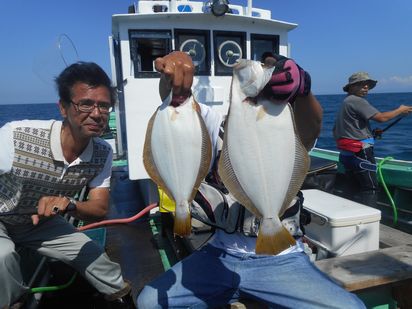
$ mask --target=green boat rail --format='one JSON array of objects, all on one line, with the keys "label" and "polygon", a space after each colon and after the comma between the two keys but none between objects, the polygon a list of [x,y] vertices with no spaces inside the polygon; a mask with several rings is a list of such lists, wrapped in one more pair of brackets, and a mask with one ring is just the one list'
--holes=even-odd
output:
[{"label": "green boat rail", "polygon": [[[406,161],[394,159],[386,160],[384,158],[375,157],[378,164],[382,161],[385,160],[385,163],[382,167],[382,173],[386,183],[386,185],[398,187],[403,188],[412,188],[412,161]],[[339,163],[339,152],[337,151],[318,148],[314,148],[309,152],[310,156],[325,159]]]}]

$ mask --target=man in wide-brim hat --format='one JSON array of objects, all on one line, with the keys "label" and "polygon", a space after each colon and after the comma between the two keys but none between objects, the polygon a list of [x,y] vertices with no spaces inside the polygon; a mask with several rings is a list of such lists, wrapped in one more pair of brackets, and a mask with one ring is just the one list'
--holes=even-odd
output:
[{"label": "man in wide-brim hat", "polygon": [[365,72],[358,72],[353,74],[349,77],[348,82],[342,89],[349,94],[345,98],[338,112],[333,130],[333,134],[340,152],[339,161],[345,168],[345,173],[357,183],[360,189],[361,201],[365,204],[372,206],[376,206],[378,183],[376,172],[376,164],[373,147],[377,136],[371,129],[369,120],[374,120],[378,122],[385,122],[394,118],[400,115],[406,115],[412,112],[412,107],[403,105],[391,111],[385,112],[381,112],[369,103],[365,98],[369,91],[376,86],[377,81],[370,78],[369,74]]},{"label": "man in wide-brim hat", "polygon": [[369,90],[373,89],[376,85],[377,81],[370,78],[368,73],[366,72],[358,72],[353,74],[349,77],[348,82],[343,88],[343,91],[348,92],[350,86],[358,84],[360,85],[364,84],[368,86]]}]

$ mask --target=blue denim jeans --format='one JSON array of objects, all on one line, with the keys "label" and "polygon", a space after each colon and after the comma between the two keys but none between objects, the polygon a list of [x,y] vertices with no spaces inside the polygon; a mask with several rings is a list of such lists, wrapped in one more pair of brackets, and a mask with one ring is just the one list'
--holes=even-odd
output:
[{"label": "blue denim jeans", "polygon": [[346,308],[365,308],[364,304],[354,295],[346,291],[333,282],[312,264],[305,253],[291,253],[278,256],[267,256],[241,253],[233,254],[209,244],[178,263],[154,281],[144,287],[137,300],[138,309],[155,308],[213,308],[237,301],[240,298],[254,299],[273,308]]},{"label": "blue denim jeans", "polygon": [[373,147],[369,147],[358,152],[346,154],[341,152],[339,159],[345,168],[345,173],[348,177],[350,179],[357,183],[357,184],[361,198],[361,202],[372,207],[376,207],[379,188],[376,170],[376,160],[375,160]]}]

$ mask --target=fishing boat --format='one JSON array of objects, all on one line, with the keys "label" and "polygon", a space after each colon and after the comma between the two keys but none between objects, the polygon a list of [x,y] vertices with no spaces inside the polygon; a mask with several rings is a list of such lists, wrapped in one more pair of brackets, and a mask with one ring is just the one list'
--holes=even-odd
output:
[{"label": "fishing boat", "polygon": [[[408,233],[412,233],[412,212],[412,179],[411,175],[412,169],[412,161],[398,160],[391,157],[382,158],[376,156],[377,166],[377,171],[380,188],[378,196],[377,208],[381,210],[382,214],[382,222],[397,228]],[[344,169],[339,163],[339,152],[335,150],[331,150],[318,148],[313,148],[310,153],[313,169],[312,173],[307,179],[309,186],[318,186],[325,191],[354,200],[360,200],[356,195],[357,187],[347,179],[344,174]]]},{"label": "fishing boat", "polygon": [[[264,52],[269,51],[291,57],[291,48],[288,38],[289,32],[296,28],[297,24],[275,19],[269,10],[253,7],[251,0],[245,6],[229,4],[226,0],[201,1],[181,0],[140,0],[130,6],[125,14],[112,15],[112,33],[109,39],[112,79],[118,93],[118,100],[110,120],[110,131],[105,136],[114,149],[110,219],[135,218],[124,224],[106,225],[89,231],[91,236],[105,246],[110,257],[121,264],[124,277],[132,281],[134,298],[143,286],[206,242],[212,233],[210,229],[199,229],[187,238],[175,238],[169,229],[171,216],[162,215],[156,206],[163,200],[158,188],[146,173],[142,158],[146,128],[150,117],[160,102],[158,91],[159,74],[155,71],[154,60],[176,50],[185,52],[192,57],[195,68],[193,93],[197,100],[226,115],[229,105],[229,93],[233,67],[240,58],[259,60]],[[348,247],[355,248],[363,234],[355,232],[362,229],[362,220],[344,225],[354,230],[351,244],[333,251],[327,239],[321,232],[311,245],[325,254],[316,256],[319,260],[319,267],[347,289],[358,293],[370,309],[380,303],[392,307],[395,301],[390,292],[394,284],[398,291],[412,276],[412,251],[409,246],[412,242],[410,235],[379,223],[381,212],[375,211],[367,223],[369,236],[358,249],[348,254]],[[28,308],[45,308],[68,307],[95,308],[92,298],[94,291],[79,278],[73,279],[75,283],[66,285],[73,273],[69,270],[62,274],[61,267],[53,267],[53,263],[31,259],[35,271],[27,271],[30,286],[53,285],[59,287],[50,293],[40,289],[27,303]],[[305,204],[316,218],[311,224],[325,226],[333,221],[323,213],[315,211],[316,204],[331,199],[331,204],[347,204],[355,209],[365,206],[344,198],[337,191],[337,152],[314,148],[311,153],[313,160],[311,170],[308,175],[317,185],[305,187]],[[382,166],[385,181],[393,192],[412,187],[411,178],[407,176],[412,167],[412,163],[388,160]],[[377,258],[386,255],[386,260],[377,263],[375,268],[367,269],[368,260]],[[375,269],[380,267],[388,272],[374,277]],[[337,266],[343,269],[341,273],[333,273]],[[340,224],[338,234],[346,233]],[[398,305],[405,299],[397,297]],[[255,304],[247,308],[261,308]],[[399,254],[405,257],[399,262]],[[404,267],[399,271],[401,261]]]}]

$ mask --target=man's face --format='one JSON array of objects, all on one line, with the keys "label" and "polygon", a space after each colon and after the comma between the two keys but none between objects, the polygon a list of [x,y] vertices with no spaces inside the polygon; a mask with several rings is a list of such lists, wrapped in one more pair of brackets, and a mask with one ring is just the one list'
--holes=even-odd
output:
[{"label": "man's face", "polygon": [[74,85],[71,92],[72,94],[71,103],[68,108],[61,108],[62,117],[65,117],[72,130],[72,132],[82,138],[98,137],[104,133],[108,122],[109,114],[107,109],[107,105],[111,106],[111,98],[109,90],[105,87],[101,86],[94,88],[84,83],[79,82]]},{"label": "man's face", "polygon": [[367,81],[362,81],[364,82],[359,82],[354,84],[350,86],[348,92],[351,94],[361,97],[363,97],[367,95],[370,88],[370,83]]}]

